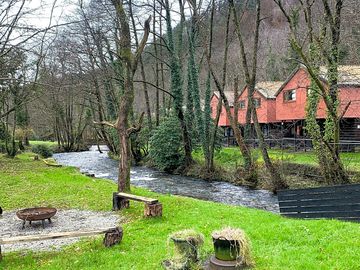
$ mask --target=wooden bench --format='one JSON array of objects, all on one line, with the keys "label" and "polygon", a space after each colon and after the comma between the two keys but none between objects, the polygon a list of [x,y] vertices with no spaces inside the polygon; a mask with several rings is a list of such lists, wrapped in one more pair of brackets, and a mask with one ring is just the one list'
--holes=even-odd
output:
[{"label": "wooden bench", "polygon": [[112,228],[108,228],[89,231],[83,231],[63,232],[44,234],[19,236],[7,238],[0,238],[0,262],[2,259],[1,246],[7,244],[12,244],[22,242],[30,242],[46,240],[65,238],[81,237],[88,236],[92,236],[101,234],[105,234],[103,242],[104,246],[109,247],[121,242],[123,235],[123,231],[121,227],[116,227]]},{"label": "wooden bench", "polygon": [[325,187],[303,189],[283,190],[278,191],[278,199],[281,214],[289,217],[309,219],[330,218],[359,222],[360,222],[360,184],[355,184],[351,185],[341,185]]},{"label": "wooden bench", "polygon": [[151,217],[162,216],[162,204],[156,199],[149,198],[121,192],[114,192],[113,195],[113,211],[121,210],[121,209],[125,208],[129,208],[129,200],[140,201],[138,202],[143,202],[145,203],[144,214],[145,217]]}]

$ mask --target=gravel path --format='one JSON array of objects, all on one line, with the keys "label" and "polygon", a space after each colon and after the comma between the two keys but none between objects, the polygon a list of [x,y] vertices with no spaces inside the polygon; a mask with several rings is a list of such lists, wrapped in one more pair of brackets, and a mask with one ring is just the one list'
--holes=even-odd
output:
[{"label": "gravel path", "polygon": [[[31,226],[27,223],[26,224],[25,229],[22,229],[22,221],[16,217],[16,211],[6,212],[0,217],[0,238],[4,238],[16,236],[43,234],[68,231],[89,230],[118,226],[123,219],[119,215],[112,212],[98,212],[77,210],[59,210],[52,219],[52,223],[50,225],[46,219],[45,224],[45,229],[43,229],[40,221],[36,222],[33,222]],[[35,251],[42,250],[40,251],[59,250],[62,246],[71,244],[79,240],[81,238],[63,238],[65,239],[48,240],[25,243],[9,244],[2,246],[2,251],[5,252],[26,249]]]}]

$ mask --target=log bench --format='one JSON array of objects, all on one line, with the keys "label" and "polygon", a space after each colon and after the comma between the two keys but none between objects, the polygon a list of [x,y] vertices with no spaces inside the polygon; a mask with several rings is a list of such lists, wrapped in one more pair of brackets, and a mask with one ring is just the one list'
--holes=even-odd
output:
[{"label": "log bench", "polygon": [[18,236],[6,238],[0,238],[0,261],[2,260],[1,245],[11,244],[25,242],[30,242],[47,240],[65,238],[72,238],[77,237],[92,236],[96,235],[105,234],[104,238],[103,243],[105,247],[110,247],[116,244],[121,242],[123,235],[123,231],[121,227],[110,228],[100,229],[88,231],[83,231],[61,232],[45,234],[33,235]]},{"label": "log bench", "polygon": [[162,216],[162,204],[156,199],[149,198],[121,192],[114,192],[113,195],[113,211],[121,210],[121,209],[125,208],[129,208],[129,200],[139,201],[140,202],[144,202],[144,216],[147,217],[151,217]]}]

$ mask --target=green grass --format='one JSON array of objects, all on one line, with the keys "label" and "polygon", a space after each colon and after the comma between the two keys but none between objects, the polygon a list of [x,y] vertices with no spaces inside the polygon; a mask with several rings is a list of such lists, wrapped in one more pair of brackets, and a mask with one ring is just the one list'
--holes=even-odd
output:
[{"label": "green grass", "polygon": [[[309,152],[293,152],[285,150],[270,149],[269,152],[271,158],[275,160],[301,164],[317,165],[317,159],[315,153],[311,151]],[[215,155],[214,160],[216,164],[226,169],[234,168],[234,167],[243,164],[243,159],[238,147],[226,147],[216,152]],[[341,157],[344,164],[347,169],[353,170],[360,171],[360,153],[341,153]],[[204,158],[201,151],[196,151],[193,153],[194,159],[200,162],[203,162]],[[252,151],[255,159],[262,161],[261,152],[257,149]]]},{"label": "green grass", "polygon": [[[228,225],[244,229],[252,241],[253,253],[256,264],[255,269],[345,269],[343,270],[360,269],[360,235],[359,224],[331,220],[311,221],[287,219],[268,212],[175,196],[157,194],[138,188],[131,188],[135,194],[159,198],[163,205],[163,217],[148,219],[142,218],[143,204],[131,201],[131,208],[120,213],[127,217],[128,222],[122,225],[124,229],[124,237],[121,244],[110,248],[103,248],[101,238],[91,239],[87,238],[81,242],[65,248],[62,252],[22,253],[6,253],[0,265],[0,269],[131,269],[161,269],[161,261],[169,256],[167,241],[168,235],[175,231],[188,228],[193,228],[203,233],[206,239],[202,254],[204,258],[212,252],[212,245],[210,235],[212,231]],[[24,154],[12,160],[0,156],[0,204],[5,210],[40,205],[49,205],[61,208],[73,208],[97,210],[109,210],[111,206],[111,196],[117,185],[109,181],[97,180],[83,176],[75,168],[54,168],[46,166],[43,162],[31,161],[31,154]]]},{"label": "green grass", "polygon": [[30,145],[36,145],[43,144],[49,146],[57,146],[57,142],[47,141],[30,141]]}]

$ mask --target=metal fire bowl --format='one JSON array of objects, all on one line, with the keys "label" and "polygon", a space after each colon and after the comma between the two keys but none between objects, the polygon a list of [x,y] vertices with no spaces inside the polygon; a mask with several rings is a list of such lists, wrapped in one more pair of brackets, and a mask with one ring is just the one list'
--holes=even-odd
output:
[{"label": "metal fire bowl", "polygon": [[29,208],[20,210],[16,212],[17,217],[22,220],[27,221],[35,221],[49,219],[55,215],[57,211],[57,209],[55,208],[41,207],[38,207],[34,208]]}]

